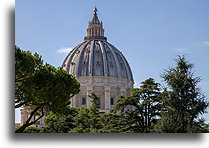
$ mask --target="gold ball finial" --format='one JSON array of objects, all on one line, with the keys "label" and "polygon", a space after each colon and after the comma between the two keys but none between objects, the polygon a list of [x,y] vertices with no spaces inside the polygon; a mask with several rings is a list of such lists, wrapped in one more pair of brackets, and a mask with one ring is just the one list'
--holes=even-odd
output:
[{"label": "gold ball finial", "polygon": [[97,8],[95,7],[93,11],[96,13],[97,12]]}]

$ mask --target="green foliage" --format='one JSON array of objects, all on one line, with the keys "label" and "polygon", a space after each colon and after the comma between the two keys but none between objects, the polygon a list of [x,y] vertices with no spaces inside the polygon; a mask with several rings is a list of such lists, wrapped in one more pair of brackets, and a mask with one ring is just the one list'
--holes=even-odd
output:
[{"label": "green foliage", "polygon": [[[28,119],[24,125],[19,129],[15,132],[23,132],[26,127],[31,125],[50,112],[61,113],[67,110],[67,107],[70,103],[70,98],[79,92],[79,87],[80,87],[79,83],[75,78],[75,77],[69,74],[61,68],[56,68],[48,64],[43,64],[41,58],[38,54],[32,54],[28,52],[23,51],[16,46],[15,47],[15,55],[16,59],[15,63],[16,71],[15,88],[16,86],[15,93],[15,99],[16,107],[20,107],[22,106],[31,110],[32,111]],[[38,113],[40,114],[39,118],[31,122],[32,117]],[[24,62],[28,63],[25,66]]]},{"label": "green foliage", "polygon": [[28,88],[27,87],[24,83],[29,79],[32,78],[41,67],[43,65],[43,61],[40,55],[36,54],[38,53],[32,54],[31,52],[27,51],[22,51],[19,47],[15,46],[15,107],[18,108],[23,106],[26,102],[24,99],[27,94],[24,90]]},{"label": "green foliage", "polygon": [[97,97],[96,94],[92,93],[91,94],[89,97],[91,98],[91,102],[92,104],[90,108],[91,117],[90,120],[90,128],[91,130],[89,131],[94,133],[98,131],[96,130],[101,128],[101,126],[99,122],[101,120],[100,117],[99,109],[100,107],[99,102],[97,102],[99,99],[98,95]]},{"label": "green foliage", "polygon": [[101,127],[100,120],[100,113],[94,114],[94,110],[93,112],[90,108],[80,107],[71,107],[73,108],[69,108],[65,113],[59,114],[52,113],[45,118],[45,123],[47,127],[46,130],[47,132],[56,133],[97,133]]},{"label": "green foliage", "polygon": [[73,118],[74,122],[73,125],[74,123],[75,128],[74,128],[68,132],[71,133],[89,133],[95,130],[91,128],[91,119],[93,116],[91,113],[90,108],[81,108],[83,107],[77,109],[80,109],[78,110],[78,114]]},{"label": "green foliage", "polygon": [[202,114],[206,112],[207,104],[207,100],[206,102],[205,97],[201,92],[197,85],[200,81],[200,77],[194,77],[192,71],[193,65],[188,63],[185,58],[186,57],[182,57],[178,56],[180,57],[176,60],[177,64],[175,68],[171,68],[165,71],[165,72],[162,76],[162,77],[167,84],[168,86],[169,91],[165,92],[168,94],[164,96],[164,106],[165,110],[162,114],[162,119],[160,120],[157,132],[172,132],[185,133],[196,132],[195,127],[194,127],[198,122],[195,121],[201,113]]},{"label": "green foliage", "polygon": [[100,117],[101,113],[99,113],[99,108],[100,108],[99,104],[96,103],[96,99],[99,99],[96,95],[92,93],[89,97],[92,99],[92,101],[91,99],[92,104],[90,108],[79,107],[75,107],[69,108],[63,113],[52,113],[45,118],[45,123],[47,126],[46,130],[47,132],[56,133],[68,133],[66,132],[73,133],[97,133],[101,127],[100,121],[101,119]]},{"label": "green foliage", "polygon": [[99,105],[95,101],[99,98],[94,94],[93,93],[89,96],[92,100],[92,104],[90,108],[80,107],[76,107],[68,108],[68,109],[65,113],[59,114],[61,113],[52,113],[45,118],[45,123],[47,127],[46,129],[45,127],[45,132],[56,133],[108,133],[119,133],[126,132],[126,129],[125,118],[121,116],[116,114],[100,113],[99,110]]},{"label": "green foliage", "polygon": [[75,121],[75,125],[76,127],[69,132],[76,133],[97,133],[101,127],[100,120],[101,120],[99,110],[100,107],[96,100],[100,99],[93,93],[87,97],[91,98],[91,102],[92,104],[90,108],[81,108],[77,115],[74,119]]},{"label": "green foliage", "polygon": [[74,122],[73,118],[77,115],[80,109],[78,108],[69,108],[63,113],[51,113],[47,116],[46,117],[44,120],[44,122],[47,127],[45,129],[46,132],[51,133],[66,133],[70,130],[74,128],[75,128]]},{"label": "green foliage", "polygon": [[100,99],[99,98],[98,96],[95,95],[97,94],[91,93],[92,94],[87,97],[91,98],[91,102],[92,104],[90,108],[93,114],[95,114],[95,115],[99,113],[99,110],[100,106],[98,102],[96,101]]},{"label": "green foliage", "polygon": [[47,65],[43,65],[41,69],[29,80],[25,84],[27,87],[27,98],[25,98],[26,102],[25,106],[27,107],[27,106],[31,107],[35,106],[35,107],[43,105],[46,112],[47,111],[58,112],[62,112],[67,108],[67,104],[69,104],[69,99],[74,95],[79,92],[79,84],[73,76],[69,74],[61,68],[57,69],[50,65],[46,64]]},{"label": "green foliage", "polygon": [[96,117],[95,115],[90,108],[80,107],[73,107],[68,109],[65,113],[59,114],[52,113],[48,115],[45,119],[45,125],[47,126],[44,130],[45,132],[50,133],[121,133],[126,132],[126,128],[125,119],[121,116],[116,114],[102,113],[98,113]]},{"label": "green foliage", "polygon": [[188,129],[188,132],[191,133],[208,133],[208,124],[205,124],[205,119],[201,118],[202,119],[198,119],[196,122],[196,120],[193,122],[192,123],[191,128]]},{"label": "green foliage", "polygon": [[127,119],[124,117],[118,114],[106,113],[105,114],[101,114],[100,121],[101,127],[103,127],[98,130],[99,133],[126,133],[131,132],[127,130],[127,126],[126,125]]},{"label": "green foliage", "polygon": [[[23,133],[44,133],[45,131],[44,132],[44,127],[34,127],[30,126],[26,128]],[[16,130],[20,129],[18,128],[20,127],[16,128],[14,129]]]},{"label": "green foliage", "polygon": [[112,111],[115,112],[120,112],[123,117],[124,115],[124,118],[127,118],[127,125],[129,130],[133,132],[152,132],[152,128],[153,126],[156,122],[158,117],[161,110],[161,101],[160,103],[161,98],[159,84],[154,82],[153,78],[148,78],[150,79],[145,80],[140,87],[132,90],[130,95],[126,96],[120,96],[118,100]]},{"label": "green foliage", "polygon": [[[43,64],[41,57],[38,53],[33,54],[28,51],[23,51],[15,45],[15,70],[16,74],[15,79],[15,107],[22,107],[30,109],[32,111],[26,123],[21,128],[16,128],[16,132],[33,133],[149,133],[153,132],[172,133],[197,133],[208,132],[208,124],[205,124],[205,119],[198,119],[199,115],[205,113],[208,104],[197,85],[200,81],[200,77],[194,77],[192,71],[193,65],[188,63],[184,57],[180,57],[176,60],[177,64],[176,67],[166,70],[162,77],[167,85],[164,90],[160,89],[160,84],[156,83],[154,79],[150,78],[142,82],[140,87],[132,90],[130,95],[124,95],[119,97],[115,105],[113,106],[112,113],[103,113],[99,112],[100,106],[98,102],[99,98],[93,93],[88,96],[91,100],[91,108],[77,107],[69,108],[70,98],[79,92],[79,84],[73,76],[69,74],[61,68],[56,68],[48,64]],[[45,115],[45,122],[46,127],[29,127]],[[36,116],[40,117],[31,122],[32,117]]]}]

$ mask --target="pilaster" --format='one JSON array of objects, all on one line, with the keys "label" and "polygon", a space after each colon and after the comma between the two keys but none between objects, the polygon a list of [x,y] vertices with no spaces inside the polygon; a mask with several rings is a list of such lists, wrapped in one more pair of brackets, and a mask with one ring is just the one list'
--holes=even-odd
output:
[{"label": "pilaster", "polygon": [[109,110],[110,108],[110,93],[111,87],[109,86],[105,86],[105,109]]},{"label": "pilaster", "polygon": [[93,86],[88,86],[86,87],[87,91],[87,98],[86,96],[87,100],[87,107],[89,108],[90,107],[92,103],[91,102],[91,97],[90,99],[89,94],[90,96],[93,91]]}]

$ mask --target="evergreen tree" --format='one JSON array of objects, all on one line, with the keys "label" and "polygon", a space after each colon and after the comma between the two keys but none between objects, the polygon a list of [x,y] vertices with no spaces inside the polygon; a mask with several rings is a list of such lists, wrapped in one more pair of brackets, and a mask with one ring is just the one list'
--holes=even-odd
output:
[{"label": "evergreen tree", "polygon": [[99,98],[93,93],[92,92],[90,96],[89,94],[89,98],[91,98],[91,102],[92,104],[90,108],[80,108],[80,109],[77,115],[73,118],[74,122],[75,128],[69,131],[69,132],[74,133],[98,133],[100,128],[102,128],[100,122],[100,117],[101,113],[99,111],[100,106],[98,102]]},{"label": "evergreen tree", "polygon": [[88,96],[91,98],[91,102],[92,104],[90,108],[91,117],[90,120],[90,132],[95,133],[99,131],[97,130],[101,128],[100,121],[100,115],[99,110],[100,106],[99,101],[100,103],[99,98],[96,94],[92,93],[90,93],[92,94]]},{"label": "evergreen tree", "polygon": [[153,78],[148,78],[150,79],[145,80],[140,87],[132,90],[130,95],[126,96],[120,96],[116,104],[113,109],[113,112],[118,112],[122,114],[127,120],[127,129],[133,132],[151,132],[156,121],[159,117],[159,113],[161,109],[160,96],[160,91],[159,84],[154,82]]},{"label": "evergreen tree", "polygon": [[71,129],[75,128],[74,122],[73,118],[77,116],[80,109],[81,108],[71,107],[72,108],[68,108],[65,112],[61,113],[51,113],[45,117],[44,122],[47,127],[45,128],[45,132],[50,133],[68,133]]},{"label": "evergreen tree", "polygon": [[131,132],[127,130],[127,125],[126,127],[127,122],[127,118],[123,118],[125,117],[120,115],[120,114],[105,113],[100,115],[101,116],[100,119],[100,123],[102,128],[97,131],[100,133],[124,133]]},{"label": "evergreen tree", "polygon": [[74,128],[70,130],[69,129],[69,133],[90,133],[91,131],[91,124],[90,120],[92,117],[92,115],[89,108],[84,107],[80,107],[76,116],[73,118],[74,122],[73,121]]},{"label": "evergreen tree", "polygon": [[207,100],[206,102],[205,97],[201,92],[197,85],[200,81],[200,77],[194,77],[194,75],[192,71],[193,65],[187,62],[184,56],[183,57],[179,57],[176,61],[177,64],[176,67],[167,69],[163,75],[162,73],[162,77],[166,83],[168,87],[168,91],[167,91],[164,99],[164,103],[165,111],[162,115],[162,118],[158,125],[158,132],[176,132],[180,133],[192,132],[196,132],[194,127],[197,123],[198,116],[206,112],[207,104]]}]

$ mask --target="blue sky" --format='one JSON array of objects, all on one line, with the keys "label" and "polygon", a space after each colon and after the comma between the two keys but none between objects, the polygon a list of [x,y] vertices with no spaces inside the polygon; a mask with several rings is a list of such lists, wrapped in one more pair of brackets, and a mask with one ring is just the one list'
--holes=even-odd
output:
[{"label": "blue sky", "polygon": [[[32,2],[27,0],[16,1],[15,16],[15,44],[24,50],[28,50],[41,54],[45,62],[57,67],[61,65],[67,54],[65,51],[74,48],[77,44],[81,43],[86,35],[86,30],[88,22],[92,19],[94,6],[98,7],[98,14],[99,18],[103,23],[105,31],[105,35],[110,43],[116,46],[124,55],[128,61],[132,69],[136,87],[140,86],[141,82],[151,77],[161,84],[162,82],[160,75],[164,70],[175,65],[174,59],[179,55],[186,55],[186,58],[195,66],[194,71],[195,76],[200,76],[202,80],[199,85],[207,96],[207,85],[208,67],[207,63],[208,49],[207,51],[208,43],[207,29],[208,11],[207,9],[208,5],[207,0],[132,0],[128,1],[124,0],[60,0],[36,0]],[[20,121],[17,114],[16,122]]]}]

